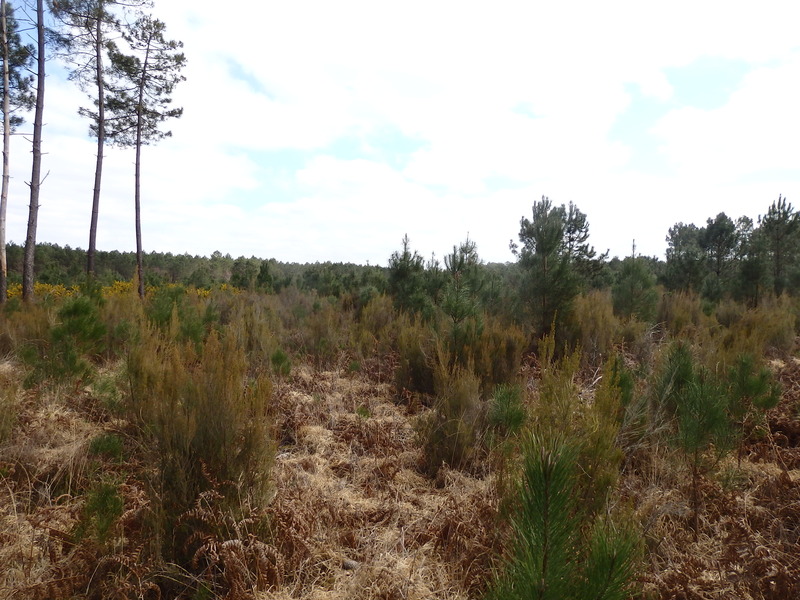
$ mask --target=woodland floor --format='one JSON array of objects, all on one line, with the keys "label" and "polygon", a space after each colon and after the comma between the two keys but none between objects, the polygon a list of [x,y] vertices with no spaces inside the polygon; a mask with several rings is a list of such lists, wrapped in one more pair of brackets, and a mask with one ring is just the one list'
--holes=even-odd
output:
[{"label": "woodland floor", "polygon": [[[301,366],[275,385],[274,398],[278,444],[273,471],[273,498],[267,511],[274,536],[259,551],[268,572],[255,592],[256,581],[242,574],[237,596],[270,599],[455,599],[480,597],[500,549],[504,530],[498,516],[498,487],[491,468],[471,475],[443,468],[434,480],[420,473],[421,450],[416,440],[413,421],[427,409],[397,401],[387,378],[340,369],[323,371]],[[102,577],[116,577],[120,595],[156,597],[150,573],[136,561],[144,546],[141,523],[149,503],[143,479],[149,467],[138,461],[130,424],[116,417],[87,389],[76,388],[44,393],[20,392],[19,416],[9,442],[0,448],[0,598],[101,597],[93,584]],[[748,442],[740,459],[732,453],[703,482],[699,532],[692,530],[688,471],[667,452],[629,457],[620,481],[620,498],[632,506],[643,527],[647,550],[641,576],[641,597],[692,599],[800,599],[800,361],[773,362],[784,389],[783,400],[768,416],[769,434]],[[87,499],[83,491],[98,472],[121,483],[124,510],[112,530],[112,541],[102,547],[81,542],[74,535]],[[104,431],[118,433],[126,440],[126,461],[99,461],[88,452],[92,440]],[[0,362],[0,386],[15,383],[15,366]],[[237,532],[242,540],[250,539],[246,530]]]}]

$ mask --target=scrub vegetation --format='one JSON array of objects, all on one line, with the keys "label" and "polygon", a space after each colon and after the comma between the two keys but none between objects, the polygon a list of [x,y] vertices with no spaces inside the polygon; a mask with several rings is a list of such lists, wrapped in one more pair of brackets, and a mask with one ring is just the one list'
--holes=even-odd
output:
[{"label": "scrub vegetation", "polygon": [[711,219],[703,229],[679,224],[670,231],[666,262],[639,256],[610,260],[588,245],[588,220],[574,205],[557,207],[544,198],[521,223],[516,264],[486,265],[468,238],[441,261],[422,259],[406,237],[385,268],[335,264],[293,265],[243,258],[145,255],[145,298],[140,298],[134,255],[95,252],[95,278],[83,278],[81,251],[41,245],[34,299],[23,302],[19,288],[21,247],[8,246],[10,288],[0,320],[0,598],[525,599],[791,598],[800,596],[800,359],[797,354],[800,273],[793,272],[798,244],[783,242],[780,266],[770,258],[769,218],[733,226],[738,245],[726,251],[714,233],[726,218]]}]

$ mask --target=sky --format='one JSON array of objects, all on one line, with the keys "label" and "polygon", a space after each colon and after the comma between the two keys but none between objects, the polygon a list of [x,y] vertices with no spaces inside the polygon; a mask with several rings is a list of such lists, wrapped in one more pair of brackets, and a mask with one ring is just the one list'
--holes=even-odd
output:
[{"label": "sky", "polygon": [[[172,137],[142,150],[142,222],[144,251],[271,258],[287,262],[348,262],[384,265],[407,233],[414,250],[441,258],[469,236],[484,262],[514,261],[508,242],[517,239],[521,216],[530,218],[532,204],[546,195],[556,205],[572,202],[588,216],[591,244],[615,257],[638,254],[663,257],[669,228],[679,222],[701,224],[720,213],[757,219],[780,194],[800,208],[800,4],[795,0],[748,2],[734,0],[616,1],[358,1],[250,0],[222,10],[218,0],[156,0],[152,13],[167,24],[167,37],[184,42],[186,80],[175,89],[174,104],[185,108],[182,118],[165,123]],[[96,146],[77,108],[91,103],[54,60],[46,84],[43,172],[49,173],[41,188],[38,241],[87,247]],[[132,149],[106,148],[97,249],[134,250],[134,157]],[[7,239],[23,244],[29,211],[30,139],[18,134],[12,143]]]}]

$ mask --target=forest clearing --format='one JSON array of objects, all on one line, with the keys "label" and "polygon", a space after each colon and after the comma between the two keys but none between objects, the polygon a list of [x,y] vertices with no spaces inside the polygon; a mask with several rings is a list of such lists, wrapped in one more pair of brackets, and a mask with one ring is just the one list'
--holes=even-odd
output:
[{"label": "forest clearing", "polygon": [[[563,516],[574,529],[564,540],[564,565],[543,571],[550,591],[570,583],[564,571],[588,585],[601,573],[619,581],[602,598],[789,598],[800,592],[800,419],[800,371],[788,302],[770,301],[753,310],[726,304],[728,318],[704,315],[699,297],[665,294],[660,301],[661,326],[626,333],[612,315],[610,296],[593,296],[592,311],[605,301],[608,332],[584,317],[581,349],[558,349],[552,332],[528,352],[521,334],[487,319],[480,330],[458,339],[444,320],[437,328],[394,309],[390,298],[379,294],[360,307],[287,289],[273,296],[227,289],[202,294],[180,286],[153,290],[143,305],[131,283],[93,293],[89,290],[2,312],[2,395],[0,596],[11,598],[455,598],[520,597],[526,570],[518,568],[520,514],[525,514],[525,485],[540,458],[556,469],[566,456],[565,482],[542,480],[572,497]],[[706,406],[721,398],[725,409],[715,417],[689,402],[695,388]],[[594,557],[597,532],[624,570]],[[538,561],[535,539],[524,542],[530,562]],[[758,348],[762,360],[742,363],[739,357]]]}]

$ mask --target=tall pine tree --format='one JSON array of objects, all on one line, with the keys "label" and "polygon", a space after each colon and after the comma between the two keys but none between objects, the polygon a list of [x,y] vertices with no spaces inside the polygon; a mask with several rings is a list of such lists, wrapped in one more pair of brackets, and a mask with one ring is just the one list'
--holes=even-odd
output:
[{"label": "tall pine tree", "polygon": [[176,85],[185,79],[180,73],[186,61],[181,42],[165,39],[166,26],[163,22],[148,15],[140,17],[123,36],[131,53],[123,52],[116,43],[109,43],[109,55],[118,83],[110,88],[106,101],[106,109],[109,115],[106,120],[108,139],[114,144],[135,148],[135,218],[138,289],[140,297],[144,298],[144,287],[141,230],[141,145],[157,142],[171,135],[171,131],[162,131],[160,126],[167,119],[180,117],[184,109],[171,107],[171,95]]},{"label": "tall pine tree", "polygon": [[32,77],[28,73],[34,54],[34,48],[21,42],[18,23],[14,16],[13,7],[5,0],[0,0],[0,29],[2,29],[2,45],[1,54],[3,69],[2,103],[3,119],[3,161],[2,190],[0,194],[0,303],[6,302],[7,295],[6,222],[9,180],[10,137],[16,127],[22,123],[22,117],[14,114],[15,110],[22,108],[28,110],[33,107],[34,97],[31,91]]},{"label": "tall pine tree", "polygon": [[116,14],[119,8],[130,10],[144,5],[146,0],[49,0],[50,11],[62,26],[55,37],[63,56],[71,66],[70,79],[77,82],[81,89],[87,92],[93,102],[93,108],[81,108],[79,113],[90,119],[90,133],[97,138],[97,148],[87,260],[87,273],[93,276],[95,268],[95,258],[105,139],[106,135],[105,97],[107,82],[107,74],[104,59],[109,43],[120,37],[122,24]]}]

